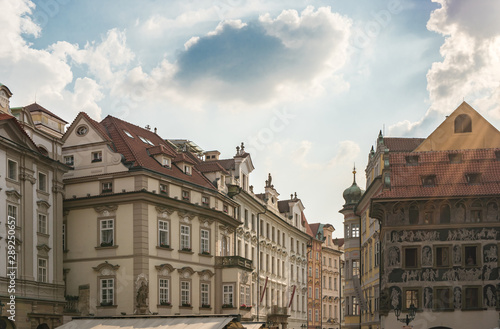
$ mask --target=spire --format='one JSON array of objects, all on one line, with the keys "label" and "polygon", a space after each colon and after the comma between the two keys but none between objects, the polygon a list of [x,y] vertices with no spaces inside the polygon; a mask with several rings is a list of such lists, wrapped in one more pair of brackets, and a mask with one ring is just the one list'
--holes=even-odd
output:
[{"label": "spire", "polygon": [[356,171],[355,164],[354,162],[353,173],[352,171],[353,175],[353,185],[356,184]]},{"label": "spire", "polygon": [[382,132],[382,130],[380,130],[378,137],[378,143],[376,144],[383,144],[384,142],[384,138]]}]

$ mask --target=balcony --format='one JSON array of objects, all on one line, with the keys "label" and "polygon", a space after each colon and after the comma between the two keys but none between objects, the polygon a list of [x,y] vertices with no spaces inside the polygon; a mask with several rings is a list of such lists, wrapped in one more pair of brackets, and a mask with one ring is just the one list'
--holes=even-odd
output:
[{"label": "balcony", "polygon": [[79,297],[77,296],[67,296],[69,295],[65,296],[66,302],[64,309],[64,313],[71,313],[76,314],[74,313],[79,313],[78,307],[79,305]]},{"label": "balcony", "polygon": [[253,269],[252,265],[252,261],[243,257],[237,256],[219,256],[215,257],[215,267],[218,268],[239,268],[245,270],[252,271]]},{"label": "balcony", "polygon": [[276,305],[272,305],[271,308],[271,310],[269,314],[271,316],[276,315],[287,316],[287,308],[285,307],[280,307]]}]

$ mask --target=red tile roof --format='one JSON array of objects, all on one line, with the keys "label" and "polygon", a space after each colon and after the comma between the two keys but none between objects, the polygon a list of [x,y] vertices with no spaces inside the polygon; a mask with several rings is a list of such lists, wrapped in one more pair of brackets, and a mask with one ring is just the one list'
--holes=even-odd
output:
[{"label": "red tile roof", "polygon": [[174,158],[178,155],[177,154],[169,148],[166,147],[162,144],[160,145],[148,148],[148,151],[150,155],[157,155],[161,154]]},{"label": "red tile roof", "polygon": [[[486,149],[451,151],[414,152],[410,153],[392,153],[390,157],[391,179],[391,188],[374,197],[376,199],[422,197],[445,197],[478,196],[500,194],[500,161],[496,160],[496,153],[499,149]],[[481,173],[480,183],[468,185],[465,174],[476,173]],[[435,175],[436,186],[424,187],[422,183],[422,177]],[[406,165],[406,159],[408,155],[419,155],[418,165]],[[458,153],[462,154],[462,161],[458,163],[450,163],[449,154]]]},{"label": "red tile roof", "polygon": [[279,200],[278,203],[278,208],[280,213],[285,213],[289,212],[289,204],[290,200]]},{"label": "red tile roof", "polygon": [[319,223],[312,223],[314,224],[309,224],[309,226],[313,235],[316,236],[318,232],[318,228],[319,229],[321,224]]},{"label": "red tile roof", "polygon": [[388,137],[384,137],[384,143],[389,150],[389,151],[394,152],[410,152],[416,149],[425,139],[426,138],[402,138]]},{"label": "red tile roof", "polygon": [[56,115],[50,111],[46,109],[40,105],[36,103],[34,103],[24,107],[24,108],[30,112],[33,112],[40,111],[45,113],[67,124],[68,122]]},{"label": "red tile roof", "polygon": [[225,169],[229,171],[233,169],[235,169],[235,160],[233,159],[224,159],[220,160],[215,160],[220,163],[221,166]]},{"label": "red tile roof", "polygon": [[224,174],[228,174],[228,173],[218,162],[214,161],[210,161],[206,162],[202,162],[198,164],[195,165],[195,168],[199,170],[199,171],[203,173],[216,172],[220,171],[224,173]]},{"label": "red tile roof", "polygon": [[185,154],[189,152],[185,152],[181,153],[178,153],[174,159],[173,162],[175,163],[184,162],[194,165],[197,163],[191,158]]},{"label": "red tile roof", "polygon": [[306,233],[310,236],[313,237],[315,236],[312,231],[303,212],[301,213],[302,215],[302,220],[304,225],[306,229]]},{"label": "red tile roof", "polygon": [[[170,168],[163,167],[161,164],[148,154],[148,150],[152,145],[145,143],[140,139],[135,137],[140,136],[152,142],[156,146],[162,145],[166,152],[171,153],[177,153],[175,149],[170,144],[165,142],[162,138],[155,133],[148,130],[111,116],[107,116],[100,124],[106,129],[117,151],[122,154],[127,162],[133,163],[133,167],[142,167],[169,176],[189,182],[206,188],[215,189],[211,182],[197,170],[192,170],[192,174],[188,175],[175,165]],[[128,131],[134,138],[128,137],[124,132],[124,130]]]},{"label": "red tile roof", "polygon": [[333,238],[333,243],[338,246],[341,247],[344,245],[344,238],[335,238],[334,240]]}]

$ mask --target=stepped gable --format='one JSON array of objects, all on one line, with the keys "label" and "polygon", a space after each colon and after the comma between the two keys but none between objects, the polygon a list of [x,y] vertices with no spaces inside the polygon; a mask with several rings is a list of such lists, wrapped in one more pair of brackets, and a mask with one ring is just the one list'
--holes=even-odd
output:
[{"label": "stepped gable", "polygon": [[[106,129],[115,146],[116,150],[124,156],[126,162],[133,163],[133,167],[145,168],[169,176],[182,180],[207,188],[214,189],[214,187],[210,181],[197,170],[193,170],[191,175],[186,174],[174,164],[169,168],[163,166],[153,157],[147,151],[152,147],[162,146],[164,150],[170,154],[177,154],[176,150],[155,133],[112,116],[108,116],[100,122]],[[189,159],[185,154],[181,153],[180,158]],[[129,132],[133,137],[127,136],[124,131]],[[143,141],[139,137],[152,143],[150,144]],[[190,163],[194,162],[190,159]]]}]

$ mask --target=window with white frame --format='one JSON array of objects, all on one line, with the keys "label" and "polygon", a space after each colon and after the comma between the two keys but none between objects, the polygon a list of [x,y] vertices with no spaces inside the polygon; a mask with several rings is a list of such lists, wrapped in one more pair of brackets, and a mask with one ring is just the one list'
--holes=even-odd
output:
[{"label": "window with white frame", "polygon": [[169,168],[170,166],[170,159],[165,157],[162,157],[162,166],[167,167]]},{"label": "window with white frame", "polygon": [[209,230],[201,229],[200,236],[201,242],[200,240],[201,249],[201,253],[209,254],[210,252],[210,247],[209,249],[210,242],[210,238],[209,240],[210,235],[210,231]]},{"label": "window with white frame", "polygon": [[190,284],[192,284],[188,281],[181,281],[181,306],[191,306],[190,299]]},{"label": "window with white frame", "polygon": [[114,301],[114,278],[107,278],[103,279],[100,279],[100,302],[101,306],[109,306],[113,305]]},{"label": "window with white frame", "polygon": [[8,211],[7,213],[9,221],[13,219],[15,222],[16,226],[20,226],[19,225],[17,218],[17,206],[12,205],[8,205]]},{"label": "window with white frame", "polygon": [[166,278],[160,278],[159,281],[159,304],[162,305],[170,305],[170,294],[169,296],[170,290],[170,280]]},{"label": "window with white frame", "polygon": [[47,234],[47,216],[43,214],[38,214],[38,233]]},{"label": "window with white frame", "polygon": [[351,227],[351,237],[354,238],[359,237],[360,231],[359,224],[352,224]]},{"label": "window with white frame", "polygon": [[183,190],[182,193],[182,199],[185,201],[189,201],[190,199],[190,195],[189,191],[187,191]]},{"label": "window with white frame", "polygon": [[8,161],[8,165],[7,178],[17,181],[18,180],[17,167],[17,162],[14,161],[9,159]]},{"label": "window with white frame", "polygon": [[159,185],[159,189],[161,194],[167,194],[168,196],[168,185],[164,183],[160,183]]},{"label": "window with white frame", "polygon": [[97,151],[99,152],[92,152],[91,155],[91,161],[92,163],[97,162],[101,162],[102,160],[102,151]]},{"label": "window with white frame", "polygon": [[104,220],[100,220],[100,245],[103,246],[113,246],[114,242],[114,220],[112,219],[102,219]]},{"label": "window with white frame", "polygon": [[201,296],[200,294],[201,300],[201,306],[204,307],[209,307],[210,305],[210,293],[209,295],[210,289],[210,284],[208,283],[201,283]]},{"label": "window with white frame", "polygon": [[188,165],[184,165],[184,170],[185,174],[190,175],[191,175],[192,171],[191,166]]},{"label": "window with white frame", "polygon": [[46,192],[47,190],[47,175],[41,172],[39,172],[38,175],[38,190]]},{"label": "window with white frame", "polygon": [[206,207],[208,207],[210,203],[210,200],[208,196],[202,196],[201,201],[202,201],[202,205]]},{"label": "window with white frame", "polygon": [[319,310],[315,310],[315,321],[318,322],[319,320]]},{"label": "window with white frame", "polygon": [[70,156],[64,156],[64,163],[69,166],[73,166],[74,164],[74,156],[72,155],[68,155]]},{"label": "window with white frame", "polygon": [[112,182],[108,181],[109,182],[102,182],[101,185],[101,193],[112,193],[113,191],[113,186]]},{"label": "window with white frame", "polygon": [[190,226],[186,225],[180,225],[181,244],[180,247],[181,250],[189,251],[191,250],[190,245]]},{"label": "window with white frame", "polygon": [[38,282],[47,282],[47,259],[42,258],[38,258]]},{"label": "window with white frame", "polygon": [[158,236],[159,242],[159,246],[165,248],[170,248],[169,235],[169,221],[159,220],[158,226],[159,232],[159,238]]},{"label": "window with white frame", "polygon": [[223,285],[223,307],[233,307],[234,295],[234,286],[232,285]]}]

